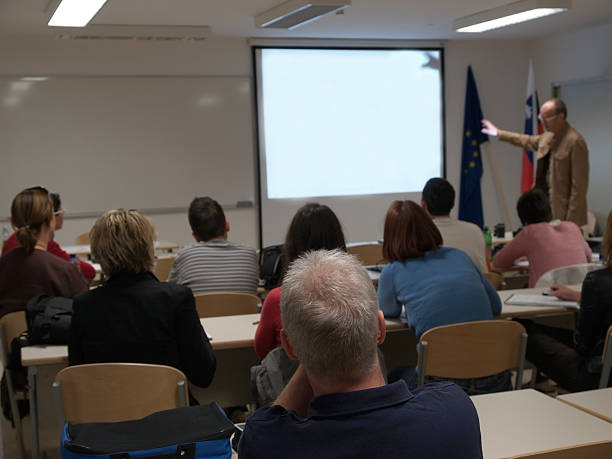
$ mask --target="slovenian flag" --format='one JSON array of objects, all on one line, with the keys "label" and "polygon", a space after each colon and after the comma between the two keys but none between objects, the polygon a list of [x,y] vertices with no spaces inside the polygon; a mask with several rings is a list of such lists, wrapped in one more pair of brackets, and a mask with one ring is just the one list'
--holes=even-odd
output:
[{"label": "slovenian flag", "polygon": [[[535,84],[533,66],[533,60],[530,58],[527,86],[525,113],[525,128],[524,133],[528,135],[538,134],[542,134],[543,128],[541,123],[538,118],[539,110],[539,102],[537,92],[535,88]],[[521,194],[533,188],[535,172],[535,162],[536,160],[534,152],[524,149],[523,153],[521,181]]]}]

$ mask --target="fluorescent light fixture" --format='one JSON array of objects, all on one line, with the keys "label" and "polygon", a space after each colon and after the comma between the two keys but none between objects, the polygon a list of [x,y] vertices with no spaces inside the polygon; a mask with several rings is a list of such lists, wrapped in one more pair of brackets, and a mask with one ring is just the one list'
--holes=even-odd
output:
[{"label": "fluorescent light fixture", "polygon": [[48,23],[49,26],[68,27],[82,27],[86,26],[102,7],[107,0],[62,0]]},{"label": "fluorescent light fixture", "polygon": [[351,0],[289,0],[256,16],[255,21],[257,27],[266,28],[293,29],[301,25],[308,23],[331,13],[342,10],[351,5]]},{"label": "fluorescent light fixture", "polygon": [[472,15],[456,19],[453,24],[456,31],[459,32],[478,33],[514,24],[531,20],[550,15],[564,12],[571,8],[571,0],[522,0],[505,5],[476,13]]}]

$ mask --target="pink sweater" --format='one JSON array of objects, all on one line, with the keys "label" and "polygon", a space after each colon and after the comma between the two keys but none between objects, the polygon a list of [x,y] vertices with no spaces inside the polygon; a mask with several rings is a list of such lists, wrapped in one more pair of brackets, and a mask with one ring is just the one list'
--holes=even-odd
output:
[{"label": "pink sweater", "polygon": [[541,275],[552,269],[571,265],[591,262],[591,250],[585,240],[579,227],[573,222],[565,221],[557,224],[541,223],[527,225],[516,237],[494,256],[493,261],[494,267],[506,268],[512,266],[519,257],[526,256],[529,262],[529,287],[533,287]]}]

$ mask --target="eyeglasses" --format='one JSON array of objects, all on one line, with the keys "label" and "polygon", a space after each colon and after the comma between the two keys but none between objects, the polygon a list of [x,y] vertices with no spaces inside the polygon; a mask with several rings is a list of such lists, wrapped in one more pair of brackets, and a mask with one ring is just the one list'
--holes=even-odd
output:
[{"label": "eyeglasses", "polygon": [[542,122],[549,122],[555,119],[560,115],[558,113],[554,115],[549,117],[545,117],[543,118],[541,114],[538,115],[538,119]]},{"label": "eyeglasses", "polygon": [[65,212],[65,210],[63,209],[61,209],[55,212],[54,213],[55,216],[63,215]]}]

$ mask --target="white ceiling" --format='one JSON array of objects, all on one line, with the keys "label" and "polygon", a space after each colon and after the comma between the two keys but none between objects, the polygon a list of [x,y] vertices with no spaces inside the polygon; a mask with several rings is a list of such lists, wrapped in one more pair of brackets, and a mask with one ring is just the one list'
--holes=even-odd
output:
[{"label": "white ceiling", "polygon": [[[509,3],[514,0],[354,0],[344,14],[333,14],[291,31],[261,30],[254,27],[254,16],[282,2],[282,0],[109,0],[93,20],[94,24],[179,25],[203,25],[212,26],[212,36],[259,37],[356,38],[369,39],[429,39],[486,38],[526,39],[540,37],[595,24],[612,22],[612,0],[573,0],[573,7],[569,12],[498,30],[474,35],[457,34],[452,28],[453,20],[486,9]],[[0,0],[0,36],[46,35],[51,33],[46,24],[59,0]]]}]

